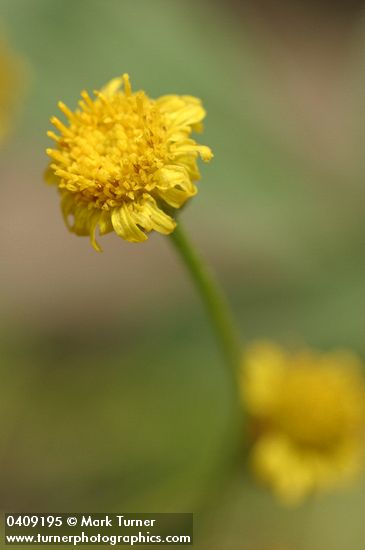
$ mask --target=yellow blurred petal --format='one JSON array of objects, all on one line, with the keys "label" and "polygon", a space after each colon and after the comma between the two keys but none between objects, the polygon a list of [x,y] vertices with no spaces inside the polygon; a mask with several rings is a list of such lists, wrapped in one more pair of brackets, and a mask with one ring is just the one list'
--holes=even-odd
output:
[{"label": "yellow blurred petal", "polygon": [[58,183],[58,180],[57,176],[55,176],[54,172],[50,166],[48,166],[44,172],[44,178],[45,182],[49,185],[54,185]]},{"label": "yellow blurred petal", "polygon": [[96,240],[96,231],[100,218],[100,212],[94,212],[90,217],[90,240],[93,247],[97,252],[101,252],[102,250],[100,246]]},{"label": "yellow blurred petal", "polygon": [[248,348],[243,360],[242,371],[242,398],[249,414],[253,429],[257,431],[251,454],[251,462],[257,478],[272,489],[282,502],[292,505],[297,504],[314,492],[322,492],[348,485],[365,468],[365,381],[359,360],[351,353],[320,353],[305,349],[298,352],[288,352],[276,345],[268,342],[259,342]]},{"label": "yellow blurred petal", "polygon": [[111,220],[111,215],[110,211],[103,211],[99,217],[98,223],[100,235],[104,235],[112,231],[113,230],[113,226]]},{"label": "yellow blurred petal", "polygon": [[73,215],[74,210],[76,206],[74,200],[74,198],[71,193],[65,191],[62,195],[61,204],[61,208],[64,220],[66,225],[70,231],[72,231],[73,223],[74,220],[70,221],[70,215],[74,216]]},{"label": "yellow blurred petal", "polygon": [[77,205],[75,208],[73,213],[74,217],[74,222],[71,229],[76,235],[81,236],[85,236],[90,235],[93,212],[86,206],[82,205]]},{"label": "yellow blurred petal", "polygon": [[108,82],[101,90],[101,91],[106,97],[110,97],[118,91],[119,91],[123,84],[123,78],[121,77],[116,77]]}]

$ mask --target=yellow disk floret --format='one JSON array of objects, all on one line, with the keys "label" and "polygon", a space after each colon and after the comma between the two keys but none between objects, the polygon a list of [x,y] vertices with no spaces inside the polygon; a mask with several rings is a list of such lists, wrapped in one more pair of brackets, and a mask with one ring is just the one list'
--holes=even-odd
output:
[{"label": "yellow disk floret", "polygon": [[250,416],[254,437],[251,455],[251,462],[255,473],[259,479],[271,487],[277,496],[284,502],[290,504],[298,503],[311,493],[327,490],[348,482],[364,468],[365,394],[365,384],[359,360],[350,353],[317,354],[308,350],[298,353],[289,353],[274,344],[258,343],[250,348],[246,354],[242,372],[242,395]]},{"label": "yellow disk floret", "polygon": [[65,125],[56,116],[50,120],[59,133],[47,132],[56,143],[56,148],[46,150],[52,160],[48,171],[49,181],[58,185],[62,197],[61,204],[65,220],[70,230],[78,235],[90,235],[94,249],[100,250],[95,237],[97,227],[102,235],[114,230],[120,237],[131,242],[141,242],[147,239],[147,233],[153,230],[169,235],[177,225],[171,214],[171,209],[177,209],[198,192],[194,182],[200,178],[197,162],[198,154],[206,162],[212,158],[211,150],[190,138],[191,131],[200,131],[205,112],[199,99],[189,96],[163,96],[156,100],[151,99],[142,91],[132,92],[128,75],[111,80],[101,91],[94,92],[95,97],[91,98],[86,91],[82,91],[78,109],[74,113],[60,101],[58,106],[68,121]]}]

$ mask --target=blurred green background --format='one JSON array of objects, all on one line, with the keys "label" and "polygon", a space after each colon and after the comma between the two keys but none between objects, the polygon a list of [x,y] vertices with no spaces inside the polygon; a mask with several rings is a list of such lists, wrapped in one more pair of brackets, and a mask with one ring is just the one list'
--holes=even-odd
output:
[{"label": "blurred green background", "polygon": [[46,133],[59,98],[73,108],[82,89],[97,89],[112,77],[129,71],[134,89],[144,88],[153,98],[169,92],[201,96],[209,114],[201,142],[213,147],[215,161],[203,167],[199,193],[182,215],[185,227],[219,276],[235,312],[244,339],[271,338],[288,345],[307,344],[323,349],[348,347],[365,357],[364,319],[365,291],[364,79],[365,37],[363,2],[236,1],[148,0],[0,0],[0,23],[3,34],[24,65],[24,96],[12,136],[1,153],[0,244],[1,248],[0,339],[1,369],[0,429],[0,508],[9,511],[197,511],[196,547],[204,549],[287,550],[363,550],[365,537],[363,514],[365,495],[363,481],[348,492],[320,499],[297,510],[283,509],[242,471],[205,510],[204,503],[214,481],[222,477],[232,452],[230,442],[230,386],[199,299],[167,238],[155,234],[142,246],[123,242],[113,234],[102,239],[104,254],[95,253],[87,240],[73,236],[64,227],[55,190],[44,185]]}]

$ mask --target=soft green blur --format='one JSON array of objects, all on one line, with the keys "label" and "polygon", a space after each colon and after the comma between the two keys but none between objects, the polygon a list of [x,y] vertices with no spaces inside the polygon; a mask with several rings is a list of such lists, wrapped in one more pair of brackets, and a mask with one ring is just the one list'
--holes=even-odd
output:
[{"label": "soft green blur", "polygon": [[307,57],[305,33],[301,50],[280,49],[279,38],[249,10],[240,12],[236,4],[187,0],[0,0],[0,26],[13,50],[24,58],[24,96],[11,138],[1,153],[0,316],[1,393],[0,406],[0,509],[10,511],[197,512],[196,548],[262,550],[363,550],[363,512],[365,496],[363,480],[351,490],[314,501],[297,510],[282,509],[266,491],[257,487],[243,470],[217,497],[210,498],[225,479],[233,451],[229,380],[198,297],[167,238],[155,234],[143,245],[131,245],[110,234],[101,240],[105,253],[97,254],[86,239],[69,235],[62,221],[56,190],[43,184],[50,119],[60,98],[73,109],[82,89],[97,89],[111,78],[128,71],[135,89],[144,88],[153,98],[170,92],[200,96],[208,112],[203,142],[212,147],[216,158],[203,168],[199,194],[182,213],[186,229],[220,278],[237,318],[244,339],[271,338],[288,345],[307,344],[321,349],[350,348],[365,358],[364,317],[365,275],[365,195],[363,154],[364,32],[360,25],[353,29],[340,64],[324,71],[332,34],[311,42],[313,50]]}]

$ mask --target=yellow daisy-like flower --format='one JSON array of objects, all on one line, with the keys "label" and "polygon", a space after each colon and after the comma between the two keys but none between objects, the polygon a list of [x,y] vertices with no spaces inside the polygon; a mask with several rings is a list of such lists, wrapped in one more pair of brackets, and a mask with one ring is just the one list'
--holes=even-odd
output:
[{"label": "yellow daisy-like flower", "polygon": [[16,101],[18,91],[20,87],[19,76],[19,63],[17,58],[11,53],[9,51],[6,45],[0,39],[0,143],[2,143],[8,132],[11,119]]},{"label": "yellow daisy-like flower", "polygon": [[296,504],[311,494],[328,490],[349,483],[364,467],[365,403],[365,384],[359,360],[350,353],[340,352],[317,354],[309,350],[290,354],[275,344],[261,342],[250,347],[244,359],[242,371],[242,396],[251,421],[253,440],[251,452],[251,463],[256,477],[271,488],[281,501],[287,504]]},{"label": "yellow daisy-like flower", "polygon": [[177,224],[171,215],[171,209],[177,209],[198,192],[194,182],[201,177],[196,163],[199,154],[204,161],[209,161],[213,156],[210,148],[196,143],[190,136],[193,131],[201,131],[205,112],[199,99],[189,96],[166,95],[154,100],[149,98],[143,91],[132,92],[129,78],[126,74],[121,78],[112,79],[101,91],[94,92],[96,98],[91,98],[85,90],[81,94],[80,108],[73,112],[60,101],[58,106],[68,120],[67,126],[54,116],[51,121],[60,133],[47,132],[56,143],[56,149],[46,149],[52,160],[48,172],[49,181],[58,185],[61,195],[61,206],[68,229],[78,235],[89,235],[95,249],[100,250],[95,235],[97,227],[102,235],[114,230],[120,237],[131,242],[141,242],[147,239],[147,233],[153,230],[169,235]]}]

